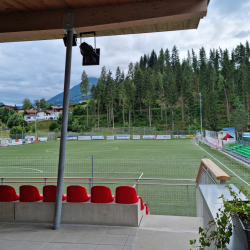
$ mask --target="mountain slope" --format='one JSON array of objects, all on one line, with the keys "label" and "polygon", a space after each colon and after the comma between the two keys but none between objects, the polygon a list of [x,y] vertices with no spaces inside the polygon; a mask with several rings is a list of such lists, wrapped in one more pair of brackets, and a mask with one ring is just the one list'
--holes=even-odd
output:
[{"label": "mountain slope", "polygon": [[[83,100],[82,93],[80,91],[80,84],[78,84],[70,89],[69,102],[74,103],[78,102]],[[53,97],[46,101],[48,103],[53,102],[55,106],[56,105],[60,104],[61,106],[63,103],[63,92]],[[92,85],[96,85],[98,79],[93,77],[89,77],[89,81],[90,87],[91,89]],[[90,96],[90,91],[88,94],[88,100]]]}]

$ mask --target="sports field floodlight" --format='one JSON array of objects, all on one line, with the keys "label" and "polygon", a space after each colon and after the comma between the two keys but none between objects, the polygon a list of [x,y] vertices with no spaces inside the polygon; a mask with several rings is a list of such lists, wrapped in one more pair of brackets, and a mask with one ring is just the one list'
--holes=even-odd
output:
[{"label": "sports field floodlight", "polygon": [[[82,64],[83,66],[94,65],[99,65],[100,61],[100,49],[96,49],[96,39],[95,32],[89,32],[85,33],[80,33],[80,53],[82,54],[83,58]],[[90,45],[83,41],[82,43],[82,35],[84,34],[94,34],[94,44],[95,44],[94,48]]]},{"label": "sports field floodlight", "polygon": [[199,94],[200,98],[200,114],[201,128],[201,139],[202,137],[202,105],[201,107],[202,103],[201,96],[202,96],[200,92]]}]

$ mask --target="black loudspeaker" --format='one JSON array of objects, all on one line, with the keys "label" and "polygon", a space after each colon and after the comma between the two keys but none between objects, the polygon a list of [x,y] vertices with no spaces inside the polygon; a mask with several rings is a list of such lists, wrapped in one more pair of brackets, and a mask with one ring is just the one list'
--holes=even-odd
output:
[{"label": "black loudspeaker", "polygon": [[84,42],[80,45],[80,51],[83,57],[82,65],[85,66],[95,65],[99,65],[100,61],[100,49],[96,49],[96,50],[90,45]]}]

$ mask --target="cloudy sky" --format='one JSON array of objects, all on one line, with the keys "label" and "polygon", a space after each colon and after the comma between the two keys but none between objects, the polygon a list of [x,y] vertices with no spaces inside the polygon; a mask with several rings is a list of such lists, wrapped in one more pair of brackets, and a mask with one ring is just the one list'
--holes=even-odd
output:
[{"label": "cloudy sky", "polygon": [[[228,48],[230,51],[240,43],[245,44],[246,40],[250,40],[250,0],[211,0],[208,9],[208,13],[206,17],[201,20],[198,30],[175,31],[158,33],[105,37],[97,38],[97,47],[101,48],[101,61],[100,66],[82,67],[82,58],[77,47],[73,47],[72,64],[71,87],[80,83],[81,74],[83,69],[86,71],[89,77],[99,77],[101,71],[101,67],[104,66],[115,74],[117,66],[126,72],[129,63],[138,61],[141,55],[150,53],[154,49],[158,55],[160,48],[172,50],[174,44],[178,47],[181,59],[187,56],[187,50],[193,49],[198,53],[200,47],[204,46],[208,52],[210,48]],[[22,105],[22,100],[27,97],[32,101],[43,98],[47,100],[63,91],[65,59],[65,48],[62,40],[51,40],[49,41],[21,42],[0,44],[0,102],[11,105]],[[93,38],[84,39],[88,43],[93,44]]]}]

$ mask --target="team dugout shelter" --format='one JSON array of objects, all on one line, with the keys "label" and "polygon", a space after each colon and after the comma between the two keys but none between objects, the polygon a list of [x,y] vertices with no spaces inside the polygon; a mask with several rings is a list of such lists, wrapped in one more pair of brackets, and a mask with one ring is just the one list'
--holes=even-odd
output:
[{"label": "team dugout shelter", "polygon": [[70,81],[71,70],[72,48],[75,45],[77,37],[104,36],[109,36],[133,34],[161,32],[192,29],[197,29],[202,18],[206,16],[209,0],[163,0],[159,1],[153,0],[60,0],[20,0],[16,1],[10,0],[0,0],[0,43],[43,40],[62,39],[66,47],[65,77],[61,87],[64,88],[63,109],[59,158],[54,225],[55,230],[60,228],[62,205],[62,199],[64,175],[67,130]]}]

